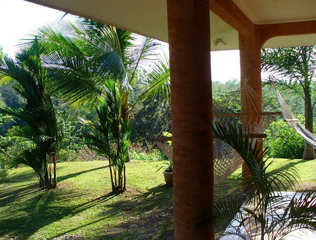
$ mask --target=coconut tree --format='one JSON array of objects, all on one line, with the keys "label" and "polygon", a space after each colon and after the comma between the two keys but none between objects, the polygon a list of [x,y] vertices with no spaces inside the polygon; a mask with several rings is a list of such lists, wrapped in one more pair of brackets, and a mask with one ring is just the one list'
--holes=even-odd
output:
[{"label": "coconut tree", "polygon": [[[50,27],[46,27],[39,30],[38,36],[47,49],[47,56],[44,60],[52,66],[49,72],[53,78],[51,84],[52,89],[70,103],[76,104],[97,101],[98,97],[104,94],[104,83],[108,80],[114,80],[122,97],[122,109],[124,121],[127,121],[134,106],[148,96],[149,92],[156,93],[158,88],[160,93],[165,93],[168,97],[169,89],[169,70],[168,61],[157,52],[161,47],[160,43],[153,39],[140,36],[124,30],[82,18],[74,24],[62,24],[63,28],[59,31],[55,30]],[[130,93],[136,85],[145,87],[133,103],[130,102]]]},{"label": "coconut tree", "polygon": [[[315,46],[301,46],[299,47],[268,49],[263,49],[261,54],[262,64],[262,69],[267,72],[273,75],[268,83],[272,83],[282,89],[301,97],[304,101],[305,123],[305,128],[311,132],[313,132],[313,113],[316,102],[315,99],[316,95],[315,88],[316,55]],[[306,143],[304,152],[303,159],[315,159],[315,154],[314,149]]]},{"label": "coconut tree", "polygon": [[47,167],[48,163],[53,162],[54,170],[54,181],[53,186],[55,187],[57,183],[56,164],[56,158],[62,139],[62,134],[58,128],[56,117],[50,94],[47,90],[48,81],[47,72],[43,67],[40,57],[41,50],[36,38],[30,48],[22,51],[16,55],[15,61],[6,57],[0,62],[1,84],[13,79],[16,84],[13,85],[16,92],[21,95],[24,100],[24,104],[18,108],[13,108],[5,107],[0,109],[0,112],[9,115],[16,117],[24,121],[25,125],[21,128],[15,131],[15,135],[19,136],[29,141],[33,142],[33,148],[22,151],[20,157],[16,158],[16,163],[25,163],[34,169],[40,180],[40,187],[50,187],[52,178],[50,169],[49,173]]},{"label": "coconut tree", "polygon": [[221,200],[216,202],[213,208],[202,211],[199,223],[206,222],[212,220],[218,221],[229,218],[233,220],[226,230],[225,234],[232,234],[240,236],[243,239],[281,239],[288,234],[295,230],[304,228],[316,230],[316,190],[300,193],[296,193],[292,196],[287,195],[287,189],[294,187],[297,182],[298,174],[294,168],[290,168],[282,172],[268,171],[272,162],[265,159],[267,151],[262,149],[262,143],[254,139],[252,134],[249,129],[240,124],[233,124],[229,122],[223,123],[216,122],[210,125],[215,137],[220,139],[234,148],[240,154],[248,168],[248,172],[245,179],[242,183],[245,190],[245,201],[242,206],[232,198],[228,201]]},{"label": "coconut tree", "polygon": [[[121,116],[125,125],[129,125],[131,114],[137,104],[141,102],[145,99],[158,93],[169,97],[169,70],[168,61],[163,58],[158,58],[157,48],[161,47],[159,43],[153,39],[133,34],[131,32],[89,20],[82,19],[74,24],[62,24],[63,28],[58,31],[50,27],[39,29],[38,36],[47,50],[47,55],[43,60],[50,66],[49,75],[52,80],[50,85],[54,92],[71,104],[80,105],[84,103],[95,104],[99,103],[98,98],[106,96],[106,90],[105,82],[110,80],[115,82],[121,97]],[[131,100],[131,93],[136,85],[142,89],[137,97]]]}]

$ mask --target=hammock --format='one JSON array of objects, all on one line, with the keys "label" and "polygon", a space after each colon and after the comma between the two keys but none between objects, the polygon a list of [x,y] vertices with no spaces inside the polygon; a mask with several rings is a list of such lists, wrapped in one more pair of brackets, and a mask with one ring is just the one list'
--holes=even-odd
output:
[{"label": "hammock", "polygon": [[307,143],[315,149],[316,149],[316,136],[305,128],[294,115],[291,111],[281,95],[277,90],[278,89],[275,89],[277,94],[278,99],[280,103],[281,108],[284,118],[288,125],[294,129]]},{"label": "hammock", "polygon": [[[270,123],[274,121],[277,115],[281,114],[280,112],[266,113],[261,113],[257,111],[249,113],[238,113],[231,111],[232,107],[228,105],[224,106],[213,99],[213,122],[220,122],[225,124],[225,122],[242,123],[245,127],[249,128],[254,135],[255,138],[262,138],[266,136],[263,133],[268,127]],[[217,183],[225,179],[241,166],[243,160],[235,150],[219,139],[214,139],[213,153],[214,155],[214,182]],[[243,100],[249,104],[248,109],[256,109],[255,106],[259,106],[260,100],[254,90],[245,82],[240,90],[237,91],[224,101],[226,103],[240,102],[241,96],[247,98]],[[159,137],[151,140],[156,142],[157,146],[164,152],[168,159],[172,160],[172,146],[170,143],[172,137]],[[160,134],[165,131],[171,132],[171,123],[168,129],[162,130]]]}]

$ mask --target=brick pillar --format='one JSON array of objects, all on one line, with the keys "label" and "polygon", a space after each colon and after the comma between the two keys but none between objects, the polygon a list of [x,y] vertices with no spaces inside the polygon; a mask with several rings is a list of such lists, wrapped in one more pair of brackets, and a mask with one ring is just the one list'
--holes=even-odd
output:
[{"label": "brick pillar", "polygon": [[169,47],[170,53],[171,84],[172,130],[174,173],[173,179],[174,191],[174,221],[175,239],[181,240],[208,239],[214,239],[214,227],[199,229],[192,229],[193,224],[197,221],[197,214],[203,208],[212,206],[214,195],[213,160],[213,149],[211,133],[209,126],[205,122],[204,118],[212,119],[212,93],[210,71],[210,35],[209,0],[167,0],[168,14]]}]

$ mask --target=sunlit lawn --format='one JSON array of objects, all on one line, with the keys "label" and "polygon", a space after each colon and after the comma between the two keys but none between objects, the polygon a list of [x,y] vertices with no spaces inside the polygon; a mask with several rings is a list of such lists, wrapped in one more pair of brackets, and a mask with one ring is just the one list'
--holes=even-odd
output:
[{"label": "sunlit lawn", "polygon": [[[172,187],[165,187],[162,172],[156,172],[158,161],[132,161],[127,164],[127,191],[123,194],[115,196],[109,194],[111,189],[107,162],[102,161],[62,163],[58,164],[58,188],[51,190],[39,190],[37,179],[31,169],[27,167],[4,171],[0,171],[0,239],[129,239],[173,239],[173,228]],[[295,166],[301,174],[303,182],[315,184],[316,178],[314,171],[316,167],[316,161],[311,161],[276,159],[273,168],[283,169],[290,166]],[[216,186],[216,199],[220,199],[226,196],[240,196],[241,191],[238,186],[240,169],[230,177],[230,178]],[[218,226],[216,230],[221,231],[224,226]]]}]

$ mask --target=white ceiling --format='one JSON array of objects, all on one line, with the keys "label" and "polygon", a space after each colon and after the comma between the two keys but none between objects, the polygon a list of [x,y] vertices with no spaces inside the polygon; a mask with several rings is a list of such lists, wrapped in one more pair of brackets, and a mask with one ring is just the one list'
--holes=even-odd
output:
[{"label": "white ceiling", "polygon": [[[166,0],[26,0],[31,2],[36,3],[92,19],[98,21],[109,24],[143,35],[155,38],[163,41],[168,42]],[[260,24],[268,24],[290,22],[297,21],[316,20],[316,0],[233,0],[238,7],[244,12],[253,23]],[[237,31],[220,19],[218,16],[211,12],[210,16],[211,28],[211,46],[212,50],[221,50],[238,49],[238,35]],[[316,45],[316,34],[311,35],[286,37],[279,37],[268,41],[263,47],[273,47],[303,45]],[[216,41],[221,38],[223,41]]]},{"label": "white ceiling", "polygon": [[248,17],[253,23],[258,24],[271,24],[275,23],[298,22],[305,21],[316,20],[316,0],[232,0]]}]

